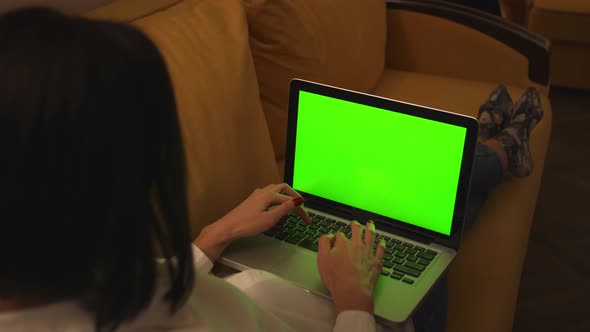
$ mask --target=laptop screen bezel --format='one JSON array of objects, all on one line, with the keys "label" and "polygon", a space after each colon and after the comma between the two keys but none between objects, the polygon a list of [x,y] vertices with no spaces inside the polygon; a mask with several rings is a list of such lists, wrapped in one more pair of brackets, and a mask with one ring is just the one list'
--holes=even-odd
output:
[{"label": "laptop screen bezel", "polygon": [[321,202],[321,205],[336,211],[344,211],[353,218],[368,218],[383,221],[377,224],[391,225],[395,228],[408,232],[418,234],[431,239],[440,239],[447,246],[456,247],[448,242],[458,242],[463,228],[473,162],[477,137],[478,123],[476,119],[464,115],[438,110],[431,108],[402,102],[330,86],[298,79],[292,79],[290,86],[290,91],[284,175],[284,179],[287,184],[293,186],[294,165],[299,97],[299,92],[303,91],[326,96],[418,117],[437,121],[466,128],[466,134],[453,216],[450,235],[446,235],[373,213],[313,195],[309,193],[301,192],[307,201]]}]

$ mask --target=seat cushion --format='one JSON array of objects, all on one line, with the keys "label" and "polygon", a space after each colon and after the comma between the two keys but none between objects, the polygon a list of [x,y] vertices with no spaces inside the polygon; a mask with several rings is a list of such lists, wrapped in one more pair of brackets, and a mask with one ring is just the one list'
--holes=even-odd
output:
[{"label": "seat cushion", "polygon": [[577,44],[557,41],[552,44],[551,55],[551,83],[556,86],[569,87],[590,90],[590,60],[590,45]]},{"label": "seat cushion", "polygon": [[221,217],[250,194],[253,189],[279,180],[270,139],[259,99],[255,73],[248,40],[246,18],[242,3],[238,0],[186,0],[182,1],[164,0],[121,0],[99,9],[89,15],[95,17],[123,20],[129,20],[151,37],[164,56],[173,82],[184,141],[187,162],[190,217],[195,234],[205,225]]},{"label": "seat cushion", "polygon": [[562,86],[585,89],[590,89],[590,64],[588,60],[590,53],[590,1],[584,0],[535,0],[529,16],[528,26],[530,30],[541,34],[551,39],[552,43],[551,58],[551,78],[552,84]]},{"label": "seat cushion", "polygon": [[537,32],[547,37],[553,41],[557,40],[577,43],[590,44],[590,1],[586,0],[534,0],[532,8],[529,17],[529,27],[532,31]]},{"label": "seat cushion", "polygon": [[262,104],[267,120],[277,158],[284,158],[285,147],[289,83],[292,78],[301,78],[361,91],[368,92],[374,87],[384,67],[385,33],[385,4],[383,0],[299,0],[244,0],[250,32],[250,41],[260,88]]},{"label": "seat cushion", "polygon": [[560,12],[586,14],[590,14],[590,2],[586,0],[532,0],[534,6],[540,8],[553,11]]},{"label": "seat cushion", "polygon": [[[552,112],[547,96],[542,96],[542,106],[545,112],[544,118],[531,133],[530,145],[535,167],[532,175],[522,180],[506,176],[502,184],[492,190],[491,195],[471,229],[466,232],[458,255],[450,270],[449,289],[449,309],[447,331],[508,331],[512,329],[512,319],[515,309],[523,261],[525,257],[529,233],[541,180],[544,162],[550,134]],[[477,117],[479,107],[496,85],[490,83],[471,81],[400,71],[385,70],[373,93],[381,96]],[[513,99],[517,98],[523,93],[522,89],[507,87]]]}]

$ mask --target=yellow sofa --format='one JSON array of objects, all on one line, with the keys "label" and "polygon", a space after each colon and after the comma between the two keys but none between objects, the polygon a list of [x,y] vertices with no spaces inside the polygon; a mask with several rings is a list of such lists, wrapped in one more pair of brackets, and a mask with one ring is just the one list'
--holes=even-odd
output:
[{"label": "yellow sofa", "polygon": [[480,104],[498,83],[506,83],[513,98],[517,98],[528,85],[537,86],[542,92],[545,117],[532,134],[531,147],[536,169],[526,180],[506,177],[506,181],[494,191],[475,224],[464,238],[460,252],[450,271],[447,331],[511,331],[521,272],[550,134],[552,112],[548,97],[548,44],[546,40],[496,18],[454,5],[434,1],[332,0],[116,0],[86,14],[91,17],[131,23],[143,30],[155,41],[167,62],[175,90],[187,155],[190,216],[195,235],[205,225],[220,217],[248,195],[256,187],[279,181],[283,156],[288,81],[295,76],[470,115],[476,115]]},{"label": "yellow sofa", "polygon": [[551,81],[553,85],[582,89],[590,89],[590,1],[584,0],[500,0],[503,10],[503,14],[509,19],[527,27],[532,31],[542,35],[551,40],[552,45],[550,66],[551,70]]},{"label": "yellow sofa", "polygon": [[295,76],[409,102],[476,116],[479,106],[498,83],[506,83],[513,98],[518,98],[526,86],[535,86],[544,93],[543,102],[546,117],[533,133],[531,147],[536,167],[534,174],[526,179],[514,179],[508,176],[503,184],[494,190],[472,229],[465,235],[459,255],[449,271],[449,306],[447,331],[511,331],[522,267],[536,203],[551,126],[551,108],[547,95],[549,88],[549,44],[547,40],[505,20],[470,9],[438,1],[389,1],[385,7],[380,0],[358,1],[328,1],[332,4],[313,1],[245,1],[252,50],[264,109],[279,165],[284,155],[288,81]]},{"label": "yellow sofa", "polygon": [[552,43],[551,66],[551,76],[552,84],[561,86],[585,89],[590,89],[590,1],[586,0],[533,0],[528,17],[528,26],[530,30],[543,35],[550,39]]}]

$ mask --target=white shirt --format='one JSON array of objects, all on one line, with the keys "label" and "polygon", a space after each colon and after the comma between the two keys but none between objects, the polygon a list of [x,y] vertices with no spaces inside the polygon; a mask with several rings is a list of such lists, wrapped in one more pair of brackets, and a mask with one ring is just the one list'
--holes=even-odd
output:
[{"label": "white shirt", "polygon": [[[195,286],[186,304],[174,314],[170,316],[168,304],[161,300],[169,285],[167,272],[163,265],[159,266],[156,293],[149,307],[134,320],[121,326],[117,331],[128,332],[172,331],[176,332],[245,331],[332,331],[337,332],[360,331],[389,331],[410,332],[414,329],[410,322],[395,328],[385,327],[376,324],[373,315],[360,311],[345,311],[336,316],[332,303],[267,272],[256,270],[244,271],[222,279],[209,274],[213,264],[199,248],[193,246],[194,259],[196,270]],[[40,332],[94,332],[94,317],[78,305],[76,301],[65,301],[39,307],[0,314],[0,331],[23,332],[35,331]]]}]

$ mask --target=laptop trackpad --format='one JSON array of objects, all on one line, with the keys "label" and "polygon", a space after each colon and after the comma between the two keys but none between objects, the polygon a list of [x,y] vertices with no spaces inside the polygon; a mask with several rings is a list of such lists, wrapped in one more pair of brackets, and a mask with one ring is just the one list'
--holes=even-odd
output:
[{"label": "laptop trackpad", "polygon": [[317,254],[311,251],[286,244],[282,244],[288,248],[290,252],[289,255],[285,256],[282,261],[275,265],[270,267],[269,271],[315,293],[317,293],[325,296],[329,296],[329,292],[323,284],[317,266]]},{"label": "laptop trackpad", "polygon": [[277,265],[293,252],[282,243],[272,238],[263,235],[259,235],[254,237],[234,241],[224,252],[222,258],[222,263],[228,263],[229,266],[242,270],[249,268],[270,271],[271,267]]},{"label": "laptop trackpad", "polygon": [[221,262],[239,270],[243,270],[248,268],[264,270],[290,281],[313,292],[323,295],[328,296],[329,292],[324,286],[321,280],[316,261],[317,253],[291,245],[263,235],[259,235],[251,238],[236,241],[224,252]]}]

